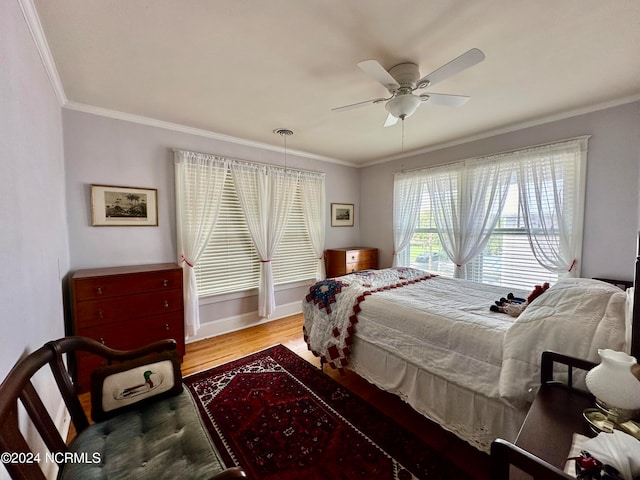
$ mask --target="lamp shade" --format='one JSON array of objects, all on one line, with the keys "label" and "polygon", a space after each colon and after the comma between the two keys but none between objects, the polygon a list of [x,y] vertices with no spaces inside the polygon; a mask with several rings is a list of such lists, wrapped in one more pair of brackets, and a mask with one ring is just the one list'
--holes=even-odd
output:
[{"label": "lamp shade", "polygon": [[599,402],[603,402],[606,407],[627,410],[635,410],[640,409],[640,380],[634,375],[633,371],[637,362],[635,358],[625,353],[608,349],[599,349],[598,353],[601,358],[601,363],[588,372],[585,380],[589,390]]},{"label": "lamp shade", "polygon": [[397,118],[404,119],[412,115],[417,109],[421,102],[420,98],[412,94],[406,94],[404,95],[400,95],[390,100],[386,103],[385,107],[390,114]]}]

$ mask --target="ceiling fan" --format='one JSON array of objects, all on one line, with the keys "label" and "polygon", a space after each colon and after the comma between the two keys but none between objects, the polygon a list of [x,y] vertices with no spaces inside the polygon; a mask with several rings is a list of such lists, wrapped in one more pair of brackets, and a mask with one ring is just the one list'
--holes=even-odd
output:
[{"label": "ceiling fan", "polygon": [[422,102],[428,102],[439,105],[450,106],[461,106],[469,100],[469,96],[433,93],[423,93],[417,96],[413,92],[433,85],[484,60],[485,56],[481,50],[474,48],[466,52],[429,74],[421,78],[416,64],[410,62],[398,64],[387,71],[375,60],[368,60],[358,63],[358,67],[377,81],[387,89],[391,96],[386,98],[383,97],[334,108],[333,111],[342,111],[367,105],[386,102],[385,107],[389,113],[384,127],[394,125],[400,119],[404,120],[413,114]]}]

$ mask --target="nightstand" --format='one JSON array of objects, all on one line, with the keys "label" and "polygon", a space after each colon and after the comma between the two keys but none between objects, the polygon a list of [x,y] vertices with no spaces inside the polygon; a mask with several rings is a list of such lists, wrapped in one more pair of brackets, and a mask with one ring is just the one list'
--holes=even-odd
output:
[{"label": "nightstand", "polygon": [[[562,473],[566,459],[571,447],[574,432],[593,438],[594,434],[583,416],[583,410],[595,406],[595,399],[590,393],[573,386],[573,377],[575,369],[587,371],[596,366],[596,363],[552,352],[543,352],[541,363],[541,386],[527,415],[515,442],[515,446],[502,440],[492,447],[492,466],[494,474],[491,479],[532,479],[531,475],[536,473],[535,478],[565,478]],[[566,365],[568,378],[566,382],[554,381],[554,364]],[[512,466],[509,475],[509,464],[516,465],[524,470],[517,469]]]}]

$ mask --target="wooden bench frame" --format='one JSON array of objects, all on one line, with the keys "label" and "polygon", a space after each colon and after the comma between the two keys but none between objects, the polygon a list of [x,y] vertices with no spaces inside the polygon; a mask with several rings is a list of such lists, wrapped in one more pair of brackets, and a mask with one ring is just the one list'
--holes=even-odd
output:
[{"label": "wooden bench frame", "polygon": [[[57,452],[71,452],[59,432],[31,380],[34,375],[45,365],[49,365],[63,400],[69,412],[76,432],[80,433],[89,426],[89,421],[83,409],[75,387],[64,363],[63,355],[82,351],[101,356],[109,363],[135,359],[154,353],[176,349],[176,342],[172,340],[164,340],[153,343],[139,349],[123,351],[109,348],[92,339],[72,336],[49,342],[21,360],[14,366],[0,386],[0,452],[21,453],[28,455],[34,453],[19,428],[18,401],[21,402],[30,420],[37,430],[49,451],[56,453],[55,458],[65,458]],[[15,480],[46,480],[38,462],[4,463],[11,478]],[[245,472],[239,467],[230,468],[210,478],[218,480],[242,479],[247,478]]]}]

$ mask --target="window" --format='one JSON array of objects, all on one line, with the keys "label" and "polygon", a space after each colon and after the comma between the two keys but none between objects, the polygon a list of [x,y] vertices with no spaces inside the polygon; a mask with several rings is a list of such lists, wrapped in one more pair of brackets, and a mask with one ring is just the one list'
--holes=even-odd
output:
[{"label": "window", "polygon": [[[204,297],[218,294],[250,290],[258,287],[260,267],[260,260],[252,242],[243,212],[238,199],[230,171],[227,170],[218,220],[205,250],[195,269],[199,297]],[[305,222],[302,205],[302,197],[298,185],[287,226],[282,240],[272,261],[274,284],[278,285],[315,278],[317,259],[312,246]]]},{"label": "window", "polygon": [[[505,199],[495,226],[492,230],[484,247],[465,267],[465,278],[485,283],[525,289],[545,281],[554,282],[561,275],[578,273],[574,269],[579,259],[582,240],[581,222],[584,199],[584,176],[586,156],[586,138],[495,156],[501,162],[510,162],[514,170],[507,178]],[[451,172],[451,182],[434,194],[454,198],[452,211],[447,211],[446,218],[454,216],[465,217],[464,202],[460,199],[459,184],[454,169],[469,173],[480,159],[473,159],[454,166],[435,169],[425,169],[415,172],[415,176],[423,178],[422,191],[415,198],[421,198],[418,220],[408,245],[400,255],[400,263],[453,277],[456,268],[442,243],[452,237],[459,239],[461,235],[458,229],[462,223],[458,220],[445,221],[446,225],[437,226],[437,215],[432,204],[434,192],[429,192],[429,176]],[[396,178],[401,182],[407,178]],[[475,175],[468,175],[473,181]]]},{"label": "window", "polygon": [[[518,201],[518,185],[514,174],[510,182],[506,201],[497,225],[483,251],[472,260],[467,272],[467,278],[474,281],[508,287],[528,289],[533,285],[546,281],[553,282],[557,280],[558,274],[547,270],[538,263],[531,249]],[[455,266],[443,250],[430,207],[429,195],[423,194],[419,224],[411,240],[407,263],[416,268],[420,268],[448,276],[453,276]]]}]

